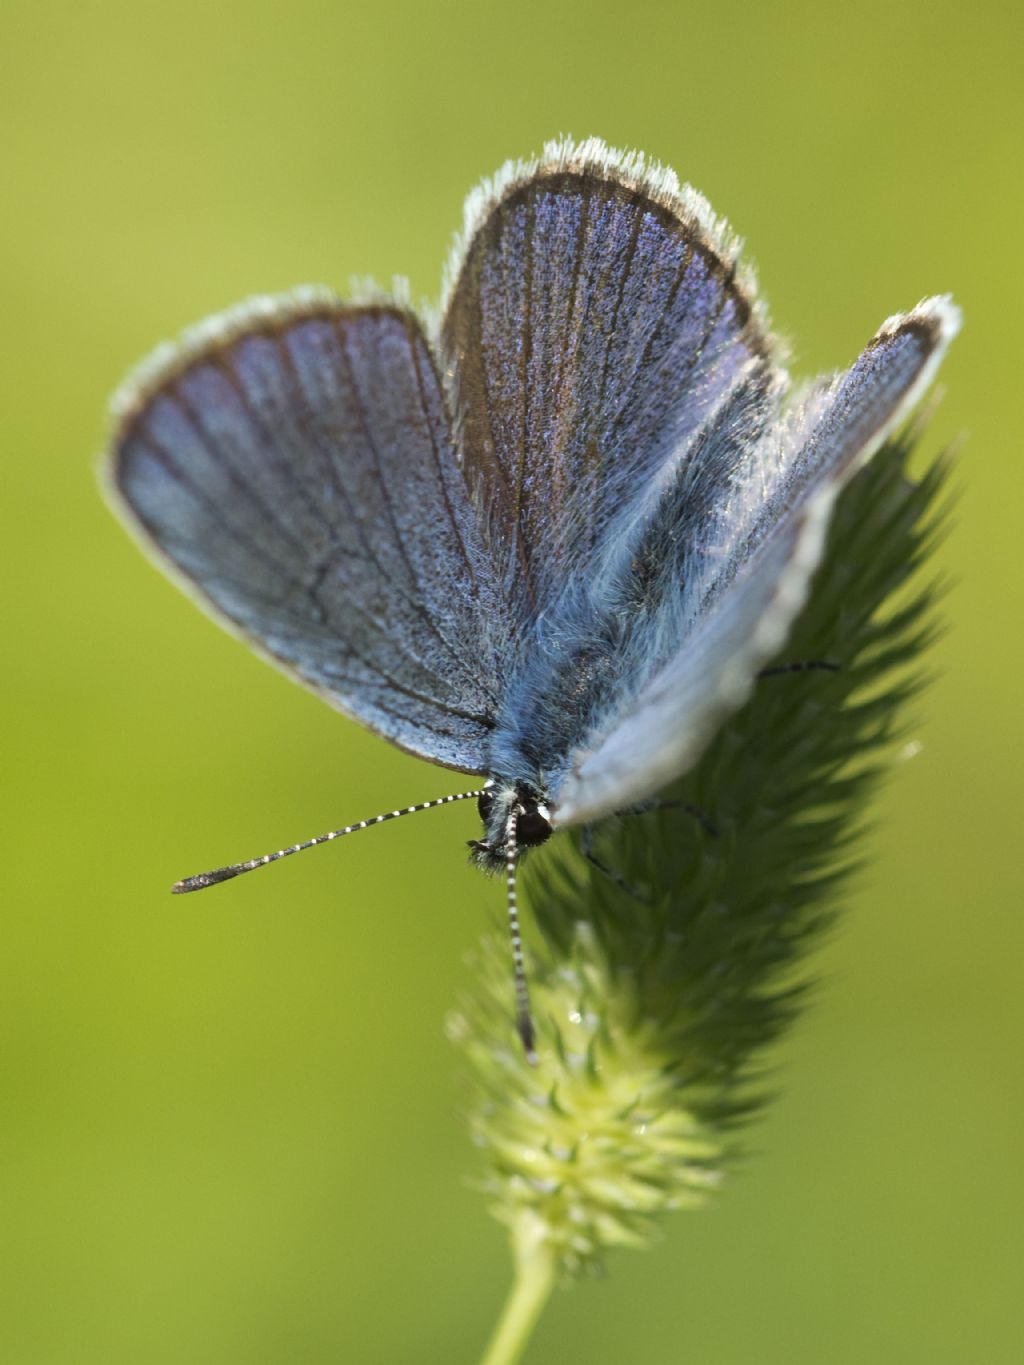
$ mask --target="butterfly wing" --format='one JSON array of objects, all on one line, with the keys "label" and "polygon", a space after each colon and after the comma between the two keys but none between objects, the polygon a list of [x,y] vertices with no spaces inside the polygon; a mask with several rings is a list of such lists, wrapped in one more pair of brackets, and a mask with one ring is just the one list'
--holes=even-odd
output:
[{"label": "butterfly wing", "polygon": [[[873,453],[923,394],[959,324],[959,312],[947,299],[932,299],[908,315],[889,320],[849,371],[816,390],[776,433],[762,439],[723,496],[705,508],[703,537],[694,539],[681,570],[678,600],[665,602],[678,621],[677,651],[640,691],[609,710],[572,755],[563,779],[552,793],[555,820],[563,825],[590,822],[651,794],[693,765],[719,723],[748,697],[759,669],[778,651],[805,600],[812,575],[820,560],[831,509],[840,487]],[[651,532],[664,552],[664,524],[655,517]],[[684,506],[674,507],[668,494],[666,522],[683,516]]]},{"label": "butterfly wing", "polygon": [[698,194],[679,185],[670,172],[648,169],[639,157],[621,156],[595,142],[551,145],[537,164],[508,166],[467,202],[465,234],[451,267],[439,336],[467,473],[485,517],[485,532],[501,570],[506,595],[522,627],[550,612],[568,582],[589,571],[624,509],[649,495],[659,473],[738,385],[771,366],[771,345],[754,307],[752,281],[737,276],[735,244]]},{"label": "butterfly wing", "polygon": [[335,705],[415,755],[466,771],[482,771],[499,693],[498,660],[487,629],[500,631],[502,609],[454,451],[437,371],[415,315],[393,302],[347,307],[321,291],[306,290],[284,298],[255,301],[203,325],[177,349],[163,348],[120,392],[110,479],[119,509],[187,591],[195,591],[214,616]]}]

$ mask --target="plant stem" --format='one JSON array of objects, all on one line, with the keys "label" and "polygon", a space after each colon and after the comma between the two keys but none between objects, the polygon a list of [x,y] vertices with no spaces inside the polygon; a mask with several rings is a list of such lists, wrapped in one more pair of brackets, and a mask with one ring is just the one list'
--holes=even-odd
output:
[{"label": "plant stem", "polygon": [[547,1245],[535,1243],[526,1255],[519,1257],[512,1287],[480,1365],[516,1365],[528,1343],[534,1327],[549,1297],[556,1278],[556,1261]]}]

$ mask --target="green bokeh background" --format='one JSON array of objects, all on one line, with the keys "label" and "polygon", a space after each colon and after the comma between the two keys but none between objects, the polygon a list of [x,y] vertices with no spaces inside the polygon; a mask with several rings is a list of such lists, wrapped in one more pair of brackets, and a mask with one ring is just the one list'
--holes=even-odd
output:
[{"label": "green bokeh background", "polygon": [[270,3],[18,3],[0,2],[0,334],[3,338],[4,788],[0,1360],[6,1365],[167,1365],[472,1361],[508,1284],[504,1238],[465,1179],[474,1159],[457,1121],[456,1060],[440,1029],[496,890],[463,864],[474,815],[458,807],[368,835],[193,901],[166,895],[174,877],[453,789],[451,776],[399,755],[276,674],[207,622],[143,560],[100,502],[93,478],[108,393],[139,354],[192,320],[254,292],[400,271],[431,296],[467,189],[501,163],[566,130],[648,150],[701,188],[744,235],[802,374],[848,363],[884,317],[937,290],[954,290],[967,320],[945,368],[933,447],[965,431],[957,522],[940,559],[956,582],[918,735],[924,749],[888,785],[853,910],[816,964],[827,981],[812,1012],[778,1054],[781,1099],[752,1134],[754,1156],[710,1213],[674,1217],[654,1252],[613,1258],[610,1277],[555,1296],[530,1362],[1007,1362],[1021,1360],[1023,919],[1020,892],[1022,369],[1020,7],[1008,3],[708,4]]}]

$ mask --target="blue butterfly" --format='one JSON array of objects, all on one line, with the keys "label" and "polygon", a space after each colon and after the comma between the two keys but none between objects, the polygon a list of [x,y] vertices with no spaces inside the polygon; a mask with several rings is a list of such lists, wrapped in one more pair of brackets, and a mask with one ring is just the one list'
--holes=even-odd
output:
[{"label": "blue butterfly", "polygon": [[[837,493],[922,396],[960,322],[956,306],[939,296],[885,322],[849,371],[793,390],[735,239],[702,198],[668,171],[592,141],[548,145],[539,161],[509,164],[470,195],[437,315],[414,311],[401,288],[344,302],[320,287],[252,301],[205,322],[149,359],[118,392],[110,468],[115,505],[168,572],[221,622],[327,701],[408,752],[487,781],[413,810],[475,797],[485,826],[473,857],[507,876],[520,1034],[529,1054],[535,1048],[514,898],[518,856],[562,827],[586,825],[644,800],[692,766],[722,720],[744,702],[765,662],[778,651],[807,595]],[[177,883],[191,891],[406,811],[396,811],[293,847]]]}]

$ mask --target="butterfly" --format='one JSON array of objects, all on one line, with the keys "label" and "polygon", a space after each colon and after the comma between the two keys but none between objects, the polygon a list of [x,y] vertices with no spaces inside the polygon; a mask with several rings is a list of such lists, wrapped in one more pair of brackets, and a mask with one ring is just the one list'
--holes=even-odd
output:
[{"label": "butterfly", "polygon": [[777,653],[808,593],[837,493],[923,395],[960,320],[949,297],[933,297],[885,322],[849,370],[794,389],[735,238],[702,197],[667,170],[593,140],[550,144],[537,161],[508,164],[469,196],[437,313],[413,309],[406,290],[365,290],[347,303],[319,286],[250,301],[204,322],[148,359],[117,393],[108,478],[116,508],[169,574],[229,629],[337,708],[414,756],[487,779],[472,790],[377,817],[260,858],[187,878],[173,889],[189,892],[385,819],[458,800],[476,798],[485,831],[471,845],[476,862],[507,877],[518,1031],[529,1056],[535,1045],[516,907],[515,876],[520,855],[561,828],[587,825],[644,801],[692,766],[723,719],[745,702],[764,663]]}]

